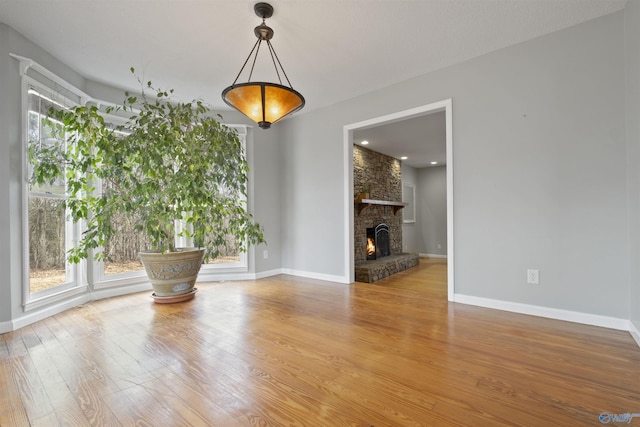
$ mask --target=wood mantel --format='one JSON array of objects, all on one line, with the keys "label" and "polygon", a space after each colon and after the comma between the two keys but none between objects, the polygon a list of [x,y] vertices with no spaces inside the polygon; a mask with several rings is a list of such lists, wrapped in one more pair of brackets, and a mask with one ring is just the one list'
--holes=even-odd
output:
[{"label": "wood mantel", "polygon": [[403,208],[408,204],[401,202],[397,202],[381,200],[369,199],[356,199],[355,203],[356,203],[357,214],[359,215],[365,210],[373,205],[386,206],[390,206],[393,208],[394,216],[399,210]]}]

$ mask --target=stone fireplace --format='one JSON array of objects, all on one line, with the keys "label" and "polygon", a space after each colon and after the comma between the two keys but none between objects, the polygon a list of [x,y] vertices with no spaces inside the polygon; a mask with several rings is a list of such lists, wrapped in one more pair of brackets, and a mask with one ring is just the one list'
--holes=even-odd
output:
[{"label": "stone fireplace", "polygon": [[[402,254],[402,195],[401,164],[399,160],[354,144],[354,194],[356,198],[354,208],[354,254],[356,281],[373,282],[418,264],[418,254]],[[376,242],[376,228],[382,225],[380,238],[387,241]],[[371,242],[375,248],[375,253],[371,254]]]}]

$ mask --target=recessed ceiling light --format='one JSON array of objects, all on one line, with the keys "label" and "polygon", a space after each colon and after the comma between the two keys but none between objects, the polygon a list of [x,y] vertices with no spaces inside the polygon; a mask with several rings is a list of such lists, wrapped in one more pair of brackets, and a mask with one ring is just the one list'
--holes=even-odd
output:
[{"label": "recessed ceiling light", "polygon": [[403,156],[402,155],[401,160],[406,160],[409,158],[407,156]]},{"label": "recessed ceiling light", "polygon": [[370,143],[366,140],[363,140],[361,143],[361,145],[367,145]]},{"label": "recessed ceiling light", "polygon": [[439,163],[437,161],[433,161],[429,163],[432,165],[435,165]]}]

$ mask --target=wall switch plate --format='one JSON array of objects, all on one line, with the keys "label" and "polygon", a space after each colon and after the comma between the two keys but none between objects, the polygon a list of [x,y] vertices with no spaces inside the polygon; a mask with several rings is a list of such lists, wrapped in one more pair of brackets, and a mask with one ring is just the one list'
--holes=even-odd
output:
[{"label": "wall switch plate", "polygon": [[268,250],[264,250],[263,253],[263,257],[264,259],[268,259]]},{"label": "wall switch plate", "polygon": [[539,270],[535,269],[528,269],[527,272],[527,283],[530,284],[539,284]]}]

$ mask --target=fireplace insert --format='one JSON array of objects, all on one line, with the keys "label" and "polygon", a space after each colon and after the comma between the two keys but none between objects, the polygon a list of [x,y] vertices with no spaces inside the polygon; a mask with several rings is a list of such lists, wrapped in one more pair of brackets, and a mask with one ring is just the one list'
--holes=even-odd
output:
[{"label": "fireplace insert", "polygon": [[374,227],[366,229],[367,245],[366,244],[367,256],[367,260],[373,260],[390,255],[390,230],[387,224],[382,223]]}]

